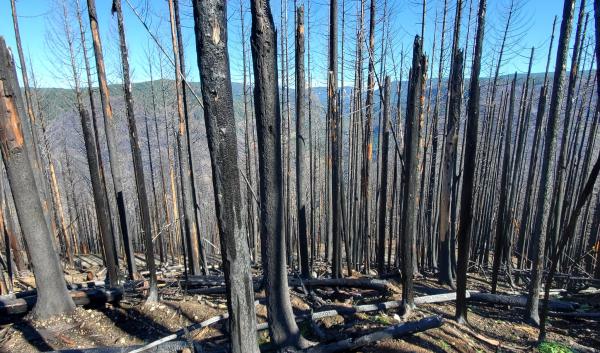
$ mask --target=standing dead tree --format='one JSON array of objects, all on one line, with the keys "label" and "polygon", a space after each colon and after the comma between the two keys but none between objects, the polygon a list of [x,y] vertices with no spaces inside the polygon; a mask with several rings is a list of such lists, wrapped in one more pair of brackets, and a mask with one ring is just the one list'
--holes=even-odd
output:
[{"label": "standing dead tree", "polygon": [[24,108],[13,59],[3,37],[0,37],[0,148],[13,196],[20,225],[26,242],[30,260],[34,271],[38,296],[33,312],[36,317],[45,318],[70,312],[74,310],[75,306],[67,291],[59,258],[57,253],[54,249],[50,232],[47,225],[27,150],[25,146],[25,136],[23,132],[21,118],[24,114]]},{"label": "standing dead tree", "polygon": [[558,45],[548,120],[544,141],[542,163],[540,173],[541,177],[536,204],[537,212],[532,230],[533,256],[532,272],[528,299],[524,319],[535,325],[539,324],[538,304],[543,270],[545,244],[552,197],[554,191],[550,184],[550,172],[553,168],[553,162],[556,146],[556,135],[562,97],[569,40],[571,31],[575,0],[565,0]]},{"label": "standing dead tree", "polygon": [[287,277],[286,254],[283,211],[283,180],[281,138],[281,114],[279,100],[279,90],[277,74],[277,40],[269,0],[252,0],[251,5],[252,20],[251,43],[255,83],[254,98],[259,152],[261,227],[261,254],[267,298],[267,316],[271,338],[275,345],[283,347],[290,346],[302,348],[307,346],[308,342],[303,338],[295,321],[290,300]]},{"label": "standing dead tree", "polygon": [[99,156],[96,141],[92,127],[89,114],[84,106],[83,99],[83,95],[80,86],[80,76],[77,67],[74,38],[69,24],[68,13],[66,2],[63,2],[64,21],[63,25],[66,39],[69,51],[69,61],[71,65],[72,77],[74,84],[77,110],[81,121],[84,143],[90,178],[94,203],[98,226],[102,241],[104,253],[103,253],[107,269],[107,273],[110,285],[115,285],[119,282],[118,273],[118,264],[113,261],[117,258],[111,254],[115,251],[114,237],[110,217],[108,200],[105,192],[104,181],[104,176],[101,172],[99,165]]},{"label": "standing dead tree", "polygon": [[236,122],[234,114],[228,51],[227,50],[227,32],[226,7],[223,0],[197,0],[193,2],[198,65],[201,77],[204,114],[212,169],[215,206],[227,292],[227,298],[232,352],[258,352],[258,343],[255,329],[256,321],[254,306],[254,297],[248,245],[245,232],[245,221],[243,216],[238,165]]},{"label": "standing dead tree", "polygon": [[133,167],[140,214],[141,229],[144,242],[145,258],[147,267],[150,273],[149,288],[147,302],[151,303],[158,301],[158,294],[152,232],[151,223],[151,219],[146,189],[142,156],[138,139],[138,135],[134,112],[132,91],[128,58],[128,51],[125,36],[125,32],[121,4],[121,0],[113,0],[112,7],[112,11],[117,14],[118,28],[119,34],[121,58],[123,74],[123,84],[126,107],[126,113],[128,124],[129,136],[133,162]]},{"label": "standing dead tree", "polygon": [[[448,95],[448,109],[446,113],[446,127],[445,142],[442,152],[442,164],[440,170],[440,191],[439,214],[439,236],[440,242],[439,265],[439,281],[453,288],[455,287],[453,275],[453,251],[452,240],[454,224],[451,220],[451,206],[451,198],[455,199],[457,195],[452,195],[454,183],[454,177],[457,160],[458,134],[460,127],[460,120],[462,97],[462,64],[463,55],[458,54],[462,9],[462,0],[458,0],[456,6],[456,10],[452,48],[452,56],[450,72],[450,85]],[[455,72],[460,70],[461,76],[456,76]],[[460,57],[461,63],[457,63]]]},{"label": "standing dead tree", "polygon": [[304,45],[304,6],[299,6],[296,11],[295,65],[296,87],[296,181],[297,195],[296,199],[297,203],[298,233],[300,252],[300,265],[301,273],[304,278],[310,277],[310,270],[308,244],[307,213],[306,209],[307,199],[305,151],[306,147],[305,135],[306,136],[304,123],[305,113],[305,85],[304,56],[305,52]]},{"label": "standing dead tree", "polygon": [[466,288],[467,284],[467,276],[471,238],[471,225],[473,217],[473,207],[474,185],[476,166],[477,145],[480,95],[480,85],[479,78],[481,70],[481,64],[485,26],[486,6],[486,0],[480,0],[479,4],[476,36],[470,85],[470,91],[467,109],[466,135],[463,174],[463,181],[461,193],[460,220],[457,237],[458,241],[457,274],[456,278],[457,292],[456,311],[455,318],[460,323],[467,322]]},{"label": "standing dead tree", "polygon": [[[369,57],[367,85],[366,99],[365,104],[366,116],[363,134],[361,177],[361,211],[359,219],[361,219],[360,226],[360,240],[362,243],[362,252],[364,256],[364,270],[368,273],[370,266],[370,239],[369,192],[369,182],[370,168],[372,153],[372,136],[374,93],[375,80],[374,75],[375,65],[374,60],[375,23],[376,19],[375,0],[371,0],[370,8],[369,37],[368,57]],[[361,72],[363,67],[358,67]],[[361,19],[364,17],[361,12]]]},{"label": "standing dead tree", "polygon": [[[389,152],[390,122],[391,110],[390,106],[391,100],[391,79],[388,75],[385,80],[385,87],[383,103],[383,130],[382,153],[381,185],[379,203],[379,219],[377,257],[378,272],[380,275],[384,273],[385,265],[385,250],[386,228],[386,218],[388,198],[388,168]],[[390,238],[393,233],[390,231]],[[393,217],[391,213],[389,217]]]},{"label": "standing dead tree", "polygon": [[[507,202],[509,186],[509,174],[510,167],[512,124],[514,112],[515,100],[515,94],[517,74],[515,73],[511,86],[508,113],[506,120],[504,131],[504,152],[501,171],[500,192],[500,197],[496,219],[496,235],[495,242],[491,291],[494,294],[497,288],[497,282],[501,263],[503,262],[505,256],[510,258],[510,249],[505,245],[508,241],[505,229],[508,214],[509,214]],[[511,265],[507,261],[507,266]]]},{"label": "standing dead tree", "polygon": [[402,213],[402,264],[403,284],[402,297],[405,310],[409,312],[414,306],[413,275],[414,270],[413,257],[417,250],[413,248],[414,241],[417,231],[417,219],[419,202],[417,193],[419,188],[419,143],[423,120],[423,111],[424,93],[427,69],[427,62],[422,47],[422,39],[417,35],[414,40],[412,64],[409,79],[409,84],[407,102],[407,110],[404,140],[404,183]]},{"label": "standing dead tree", "polygon": [[170,15],[171,31],[176,70],[176,87],[179,87],[177,99],[177,105],[179,120],[178,140],[180,164],[180,177],[183,189],[182,196],[183,204],[184,218],[187,219],[188,235],[191,239],[192,249],[192,254],[195,259],[192,264],[195,274],[199,273],[198,267],[201,265],[202,274],[206,275],[208,271],[205,252],[200,233],[200,227],[197,209],[198,205],[194,175],[192,152],[192,144],[189,113],[188,112],[187,89],[188,84],[185,80],[185,59],[181,29],[179,11],[179,0],[172,0],[172,10],[170,6]]},{"label": "standing dead tree", "polygon": [[333,247],[332,266],[332,277],[337,278],[342,277],[342,252],[341,247],[343,227],[342,212],[343,173],[342,166],[342,121],[338,103],[339,98],[338,87],[338,66],[337,33],[338,29],[337,20],[337,0],[330,1],[330,24],[328,70],[328,89],[327,94],[328,100],[327,120],[330,124],[330,135],[331,153],[330,157],[332,174],[331,175],[332,205],[332,243]]},{"label": "standing dead tree", "polygon": [[[96,11],[95,0],[87,0],[88,12],[94,50],[101,102],[103,113],[105,129],[105,133],[108,147],[112,179],[116,197],[117,208],[121,233],[125,246],[125,253],[127,260],[130,279],[134,277],[135,264],[132,243],[128,232],[125,206],[121,176],[122,170],[116,141],[115,122],[110,100],[110,94],[106,77],[106,72]],[[107,256],[114,256],[117,264],[116,249],[112,252],[107,254]],[[114,237],[115,245],[117,242],[118,237]]]},{"label": "standing dead tree", "polygon": [[[22,47],[18,18],[15,0],[10,0],[12,17],[19,60],[25,95],[25,106],[27,119],[23,120],[24,133],[26,137],[26,148],[28,149],[28,154],[31,159],[34,176],[38,189],[47,224],[50,224],[49,219],[50,212],[48,204],[47,186],[47,179],[43,177],[36,125],[36,117],[33,105],[33,99],[29,83],[29,79],[27,71],[27,67]],[[32,136],[28,140],[27,136]]]}]

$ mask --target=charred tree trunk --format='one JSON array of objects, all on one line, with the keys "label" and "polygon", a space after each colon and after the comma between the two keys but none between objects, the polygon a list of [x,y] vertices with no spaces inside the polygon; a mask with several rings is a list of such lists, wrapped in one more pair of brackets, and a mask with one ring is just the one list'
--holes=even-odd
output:
[{"label": "charred tree trunk", "polygon": [[[378,273],[380,276],[384,273],[385,267],[385,250],[386,228],[386,219],[387,203],[388,199],[387,195],[388,191],[388,164],[390,125],[391,124],[390,120],[391,110],[390,106],[391,94],[391,79],[388,75],[385,80],[385,90],[383,102],[383,130],[382,153],[382,164],[380,198],[379,210],[378,249],[377,255]],[[392,234],[390,231],[390,238]]]},{"label": "charred tree trunk", "polygon": [[456,162],[456,146],[458,142],[458,136],[460,112],[461,108],[462,70],[462,54],[457,53],[456,57],[453,59],[452,76],[450,80],[450,97],[446,125],[446,142],[443,153],[443,163],[441,171],[439,229],[440,243],[441,247],[439,257],[439,281],[453,288],[455,287],[452,271],[451,250],[451,233],[450,228],[454,226],[450,221],[450,200],[452,188],[454,171],[454,166]]},{"label": "charred tree trunk", "polygon": [[423,120],[422,111],[427,68],[426,58],[423,54],[421,37],[416,36],[414,42],[412,63],[409,84],[404,142],[404,182],[402,214],[402,237],[403,251],[402,264],[403,284],[402,297],[406,310],[410,311],[414,306],[413,275],[413,257],[416,249],[413,249],[413,241],[417,232],[417,221],[419,198],[417,194],[419,187],[419,143]]},{"label": "charred tree trunk", "polygon": [[[95,57],[101,102],[104,118],[105,132],[109,153],[110,167],[116,198],[120,229],[125,247],[129,273],[130,278],[133,278],[135,273],[134,260],[134,252],[131,238],[128,232],[125,205],[121,178],[122,172],[115,132],[115,122],[110,101],[110,95],[106,78],[106,73],[98,24],[95,4],[95,0],[87,0],[89,18]],[[116,245],[119,237],[114,237]],[[117,250],[120,247],[116,246]]]},{"label": "charred tree trunk", "polygon": [[[90,118],[83,104],[83,99],[80,87],[80,77],[77,68],[75,53],[75,46],[73,36],[67,20],[68,16],[66,4],[63,2],[64,20],[64,29],[69,51],[69,56],[75,89],[77,110],[81,121],[88,166],[92,188],[92,192],[99,230],[101,235],[104,253],[104,260],[107,268],[108,284],[115,287],[119,282],[119,272],[113,233],[112,224],[110,220],[109,208],[107,197],[105,193],[103,176],[100,171],[98,153],[96,141],[90,125]],[[68,160],[66,165],[70,168]]]},{"label": "charred tree trunk", "polygon": [[477,148],[479,113],[480,87],[479,78],[481,70],[481,64],[485,26],[486,6],[486,0],[480,0],[479,5],[476,36],[470,85],[470,91],[467,109],[467,120],[465,130],[466,138],[464,147],[465,149],[461,198],[459,228],[457,237],[458,243],[457,272],[457,282],[456,320],[460,323],[465,323],[467,319],[466,292],[469,251],[471,240],[471,225],[473,217],[473,203]]},{"label": "charred tree trunk", "polygon": [[304,126],[305,106],[305,98],[304,47],[304,6],[297,7],[296,23],[295,58],[296,82],[296,176],[298,224],[298,233],[300,252],[300,265],[301,273],[304,278],[310,278],[310,272],[309,255],[308,244],[307,215],[306,205],[307,203],[307,189],[305,176],[306,172],[305,159],[305,138],[306,134]]},{"label": "charred tree trunk", "polygon": [[116,12],[117,16],[123,74],[123,84],[126,107],[126,112],[133,163],[133,168],[140,212],[140,217],[142,236],[144,243],[146,264],[150,273],[149,288],[147,302],[151,303],[158,301],[158,293],[151,224],[151,219],[146,189],[142,157],[138,139],[138,135],[134,112],[132,90],[129,71],[128,52],[125,36],[125,32],[122,13],[121,0],[113,0],[112,7],[113,13]]},{"label": "charred tree trunk", "polygon": [[70,313],[74,310],[75,306],[67,291],[59,258],[53,247],[51,235],[47,227],[41,202],[39,198],[27,149],[25,147],[25,137],[22,130],[21,118],[24,114],[24,108],[13,59],[7,47],[3,37],[0,37],[0,146],[23,235],[28,245],[28,251],[34,272],[38,294],[38,300],[34,310],[34,315],[42,319],[57,315]]},{"label": "charred tree trunk", "polygon": [[[176,41],[177,50],[173,53],[178,56],[178,60],[179,74],[175,73],[180,82],[180,90],[185,127],[184,131],[185,135],[185,142],[179,145],[184,152],[179,158],[183,158],[182,163],[184,173],[188,180],[181,183],[188,187],[187,196],[183,194],[184,208],[184,212],[189,213],[190,221],[190,230],[193,244],[195,245],[194,253],[197,253],[197,261],[201,267],[202,274],[206,275],[208,270],[205,251],[200,232],[200,225],[198,215],[199,210],[197,196],[194,173],[192,153],[192,144],[190,122],[188,110],[187,93],[187,89],[185,79],[185,59],[181,29],[179,11],[179,0],[173,0],[173,11],[169,12],[175,16],[171,18],[171,27],[173,37],[173,26],[174,24],[177,40],[173,40],[174,45]],[[181,128],[178,132],[182,133]]]},{"label": "charred tree trunk", "polygon": [[281,114],[279,100],[277,70],[277,39],[269,2],[265,0],[251,0],[252,22],[251,43],[255,82],[254,96],[259,152],[261,217],[261,254],[266,286],[268,319],[272,342],[279,346],[288,346],[305,347],[306,343],[294,319],[287,283],[287,275],[283,209],[283,179],[281,141]]},{"label": "charred tree trunk", "polygon": [[[30,88],[25,59],[22,47],[16,5],[15,0],[10,0],[13,23],[15,33],[15,37],[20,64],[25,96],[25,104],[26,114],[28,118],[22,121],[23,125],[26,146],[37,186],[47,224],[50,224],[50,214],[47,191],[48,187],[48,183],[47,179],[43,177],[36,125],[36,118],[33,106],[33,100]],[[29,140],[28,136],[32,137]]]},{"label": "charred tree trunk", "polygon": [[[491,290],[492,294],[496,292],[499,272],[501,264],[506,256],[510,257],[510,253],[506,255],[505,251],[508,250],[505,244],[507,242],[505,229],[507,221],[508,211],[507,201],[509,190],[509,179],[510,159],[511,155],[510,150],[512,130],[512,121],[514,113],[515,98],[516,80],[517,77],[516,72],[511,85],[511,89],[508,114],[506,118],[506,124],[504,130],[504,153],[502,165],[502,170],[500,186],[500,196],[499,205],[497,210],[496,223],[496,233],[494,253],[493,268]],[[507,261],[507,266],[511,265]]]},{"label": "charred tree trunk", "polygon": [[550,203],[554,190],[550,186],[550,172],[553,167],[553,160],[556,147],[556,140],[557,128],[563,91],[563,87],[569,40],[571,31],[575,0],[565,0],[559,40],[557,56],[553,82],[548,121],[544,143],[544,150],[540,172],[541,178],[536,204],[537,212],[532,230],[533,254],[534,258],[528,300],[524,319],[535,325],[539,325],[539,316],[538,311],[539,295],[543,270],[544,254],[550,207]]},{"label": "charred tree trunk", "polygon": [[[371,0],[370,8],[369,39],[368,58],[369,56],[367,90],[365,103],[366,117],[363,135],[361,177],[361,211],[359,219],[361,219],[360,226],[360,239],[363,248],[362,252],[364,256],[364,271],[368,273],[370,266],[370,221],[369,210],[370,200],[369,183],[370,167],[372,155],[372,133],[373,107],[374,101],[373,97],[374,93],[374,64],[374,58],[375,17],[376,13],[375,8],[375,0]],[[362,67],[358,69],[362,70]]]},{"label": "charred tree trunk", "polygon": [[332,197],[332,243],[333,247],[332,266],[332,277],[337,278],[342,277],[342,247],[341,247],[343,227],[342,206],[343,179],[342,174],[342,122],[338,106],[337,68],[338,64],[337,52],[337,0],[330,1],[330,30],[329,41],[328,92],[328,114],[327,118],[330,123],[330,136],[331,152],[330,156],[332,167],[331,183]]},{"label": "charred tree trunk", "polygon": [[193,4],[198,63],[201,79],[205,122],[212,169],[215,206],[217,222],[220,235],[221,251],[226,283],[229,318],[229,330],[231,337],[231,350],[236,353],[247,352],[258,352],[258,344],[255,328],[256,320],[248,244],[246,240],[245,223],[243,215],[238,164],[236,123],[234,115],[233,102],[227,45],[226,7],[224,0],[195,0]]}]

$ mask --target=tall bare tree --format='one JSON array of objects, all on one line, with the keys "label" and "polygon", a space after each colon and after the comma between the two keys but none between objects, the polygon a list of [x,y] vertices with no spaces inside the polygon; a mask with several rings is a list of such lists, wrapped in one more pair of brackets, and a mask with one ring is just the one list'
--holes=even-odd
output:
[{"label": "tall bare tree", "polygon": [[281,140],[281,117],[277,71],[277,40],[269,0],[252,0],[251,5],[252,20],[251,43],[255,83],[254,98],[259,154],[261,221],[261,256],[265,279],[265,286],[267,297],[267,316],[272,342],[281,347],[291,346],[298,347],[307,347],[307,341],[303,338],[295,321],[290,300],[287,281],[286,250],[283,212],[283,178]]},{"label": "tall bare tree", "polygon": [[459,230],[457,235],[458,243],[457,271],[456,284],[457,288],[456,319],[459,323],[465,323],[467,319],[466,293],[468,264],[471,239],[471,227],[473,215],[474,182],[475,178],[479,114],[480,86],[479,78],[481,70],[481,63],[485,28],[486,6],[486,0],[480,0],[479,4],[473,61],[470,84],[470,93],[467,108],[467,121],[465,129],[466,133],[463,176],[463,182],[461,191],[460,218]]},{"label": "tall bare tree", "polygon": [[413,257],[417,250],[412,247],[417,231],[417,221],[419,198],[417,194],[419,187],[419,144],[423,121],[423,107],[424,93],[427,69],[427,61],[422,48],[422,39],[416,35],[414,42],[412,63],[409,80],[409,85],[407,101],[407,110],[404,141],[404,183],[402,213],[402,275],[403,283],[402,298],[404,307],[407,313],[413,309],[414,305],[413,275],[414,271]]},{"label": "tall bare tree", "polygon": [[296,11],[295,65],[296,81],[296,176],[298,224],[298,233],[300,252],[300,266],[302,276],[306,278],[310,277],[310,270],[308,244],[307,213],[306,207],[307,201],[306,169],[305,156],[306,143],[305,139],[307,135],[305,131],[305,83],[304,60],[305,49],[304,42],[304,6],[299,6]]},{"label": "tall bare tree", "polygon": [[542,163],[540,173],[541,177],[536,204],[537,212],[532,230],[533,258],[531,281],[529,287],[529,292],[525,314],[525,320],[537,326],[540,320],[538,311],[539,295],[543,270],[545,243],[548,230],[548,220],[550,212],[550,201],[554,191],[550,184],[550,172],[553,168],[553,161],[556,148],[556,135],[561,103],[562,99],[569,40],[570,36],[574,11],[575,0],[565,0],[558,45],[548,120],[544,141]]},{"label": "tall bare tree", "polygon": [[246,240],[245,220],[243,216],[238,165],[236,122],[234,114],[228,51],[227,50],[227,31],[226,8],[224,0],[195,0],[193,4],[198,64],[201,78],[205,121],[211,162],[217,222],[220,235],[221,250],[227,290],[230,335],[232,352],[259,352],[255,328],[256,320],[248,244]]},{"label": "tall bare tree", "polygon": [[13,197],[18,217],[29,255],[36,281],[37,299],[33,312],[36,317],[44,319],[53,316],[72,312],[75,306],[67,291],[59,258],[54,248],[50,232],[47,225],[27,150],[25,146],[25,137],[23,130],[22,117],[25,111],[17,78],[14,61],[3,37],[0,36],[0,147]]},{"label": "tall bare tree", "polygon": [[128,54],[121,4],[121,0],[113,0],[112,7],[113,15],[116,11],[117,17],[123,78],[123,84],[130,143],[133,162],[133,168],[135,180],[140,217],[142,236],[144,242],[145,258],[147,267],[150,273],[149,288],[147,299],[148,304],[158,300],[158,294],[152,230],[151,225],[151,219],[145,181],[143,163],[138,137],[139,136],[135,120],[132,90],[129,65]]},{"label": "tall bare tree", "polygon": [[[97,74],[102,108],[103,112],[105,131],[109,154],[110,167],[114,190],[115,190],[118,215],[121,234],[124,242],[129,244],[124,248],[129,250],[125,254],[128,258],[128,264],[134,263],[133,247],[129,236],[123,192],[121,163],[117,146],[115,126],[116,122],[114,119],[110,99],[110,94],[107,81],[103,52],[96,11],[95,0],[87,0],[88,12],[94,50]],[[133,268],[130,264],[129,269],[129,273],[130,279],[134,277]],[[118,237],[115,237],[115,244],[117,244]]]}]

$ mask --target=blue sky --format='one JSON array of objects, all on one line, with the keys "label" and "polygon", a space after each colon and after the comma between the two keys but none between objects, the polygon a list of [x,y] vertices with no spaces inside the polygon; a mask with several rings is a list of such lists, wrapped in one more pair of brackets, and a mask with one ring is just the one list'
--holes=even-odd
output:
[{"label": "blue sky", "polygon": [[[502,73],[526,72],[529,52],[532,45],[537,49],[533,72],[544,72],[552,22],[555,15],[559,15],[557,27],[558,32],[563,4],[562,0],[488,0],[488,12],[485,45],[488,71],[485,66],[482,75],[488,75],[491,61],[496,56],[494,51],[499,45],[503,28],[506,22],[508,4],[514,1],[518,10],[513,18],[513,29],[508,38],[510,46],[502,66]],[[30,58],[40,85],[46,87],[69,87],[71,83],[63,64],[64,53],[55,42],[63,35],[60,18],[62,13],[61,0],[16,0],[24,52]],[[421,31],[421,0],[377,0],[377,44],[382,39],[382,16],[384,9],[390,14],[388,29],[388,52],[385,67],[393,74],[393,61],[397,65],[403,48],[408,51],[416,34]],[[134,81],[145,81],[149,79],[147,67],[147,51],[155,58],[159,50],[125,0],[123,0],[126,32]],[[325,80],[328,27],[328,0],[310,0],[311,46],[311,66],[314,85],[321,85]],[[120,81],[116,26],[116,19],[110,15],[111,0],[97,0],[96,4],[110,82],[116,83]],[[167,0],[129,0],[142,14],[154,33],[161,38],[166,49],[170,51],[170,42]],[[242,42],[240,18],[240,1],[228,0],[228,28],[232,81],[242,82]],[[340,27],[343,2],[345,7],[345,79],[348,84],[353,76],[353,57],[356,37],[357,9],[358,0],[338,0],[340,8]],[[198,81],[198,74],[195,49],[191,0],[180,0],[188,76],[190,80]],[[434,31],[437,22],[438,47],[441,16],[444,0],[427,0],[425,48],[427,54],[431,54]],[[0,33],[11,47],[15,47],[14,34],[9,0],[1,0],[0,5]],[[308,0],[289,0],[287,5],[290,57],[290,72],[293,72],[293,35],[294,3],[306,4]],[[470,0],[465,0],[462,27],[461,46],[465,46]],[[249,0],[242,0],[247,38],[250,32]],[[280,27],[280,0],[271,2],[276,26]],[[477,0],[473,0],[473,9],[469,42],[473,41]],[[455,0],[448,0],[451,10],[447,20],[447,28],[452,28]],[[587,32],[589,37],[593,37],[593,15]],[[66,0],[70,11],[74,12],[74,0]],[[166,66],[166,76],[172,77],[172,70]],[[74,18],[70,21],[77,33],[77,23]],[[85,15],[84,22],[87,30],[90,26]],[[447,33],[446,46],[452,36]],[[85,0],[80,0],[85,11]],[[589,12],[593,4],[587,4]],[[365,15],[368,21],[368,7]]]}]

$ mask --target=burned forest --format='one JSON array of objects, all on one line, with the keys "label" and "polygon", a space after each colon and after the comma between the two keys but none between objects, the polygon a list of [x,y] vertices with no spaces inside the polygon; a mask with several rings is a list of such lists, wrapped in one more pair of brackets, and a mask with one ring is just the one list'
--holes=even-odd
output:
[{"label": "burned forest", "polygon": [[37,0],[0,0],[0,341],[0,352],[124,353],[261,352],[332,353],[487,352],[600,353],[600,114],[600,0]]}]

